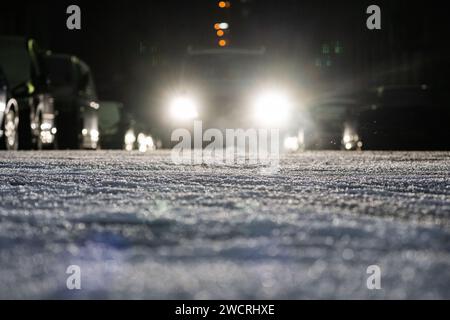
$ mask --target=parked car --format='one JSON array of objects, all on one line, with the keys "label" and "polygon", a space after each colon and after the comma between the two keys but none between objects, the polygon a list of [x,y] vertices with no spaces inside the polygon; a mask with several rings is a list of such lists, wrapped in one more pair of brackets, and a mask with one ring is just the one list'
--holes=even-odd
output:
[{"label": "parked car", "polygon": [[10,93],[8,83],[4,74],[0,67],[0,149],[5,150],[17,150],[18,146],[18,108],[17,101],[10,97]]},{"label": "parked car", "polygon": [[349,93],[347,94],[333,94],[319,97],[309,102],[308,111],[306,114],[307,120],[305,121],[304,134],[304,141],[305,149],[312,150],[324,149],[339,150],[358,150],[362,148],[362,141],[356,132],[357,126],[358,102],[356,95]]},{"label": "parked car", "polygon": [[366,149],[411,150],[450,150],[450,107],[448,102],[450,98],[449,91],[424,85],[398,85],[396,86],[381,86],[368,91],[364,96],[358,119],[358,126],[357,131],[363,142]]},{"label": "parked car", "polygon": [[99,143],[100,135],[98,125],[98,113],[99,105],[96,90],[92,73],[88,65],[77,57],[71,55],[47,53],[44,58],[46,69],[48,73],[49,85],[49,89],[54,99],[54,106],[57,116],[56,120],[57,128],[57,132],[56,137],[58,148],[63,149],[97,149]]},{"label": "parked car", "polygon": [[[12,104],[15,104],[14,120],[9,123],[18,123],[18,143],[17,147],[21,149],[29,149],[33,147],[40,149],[54,146],[56,129],[55,124],[54,100],[50,90],[49,90],[47,74],[43,62],[43,52],[38,47],[36,41],[22,37],[18,37],[0,36],[0,65],[3,69],[4,75],[9,86]],[[13,117],[12,113],[7,117]]]}]

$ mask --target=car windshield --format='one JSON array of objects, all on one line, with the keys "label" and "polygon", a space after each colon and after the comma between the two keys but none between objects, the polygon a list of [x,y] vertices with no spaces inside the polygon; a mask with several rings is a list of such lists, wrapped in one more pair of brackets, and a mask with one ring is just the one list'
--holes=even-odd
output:
[{"label": "car windshield", "polygon": [[242,81],[254,79],[264,73],[268,69],[268,64],[262,55],[250,54],[213,54],[209,55],[193,55],[188,57],[184,67],[184,74],[185,76],[198,78],[206,80],[212,80],[233,81],[237,80]]}]

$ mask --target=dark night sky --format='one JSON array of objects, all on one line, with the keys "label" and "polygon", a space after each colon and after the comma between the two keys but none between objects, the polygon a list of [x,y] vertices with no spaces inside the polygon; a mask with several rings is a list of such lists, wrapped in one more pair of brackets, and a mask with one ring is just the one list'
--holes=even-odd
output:
[{"label": "dark night sky", "polygon": [[[334,74],[340,78],[359,79],[364,78],[365,82],[381,83],[392,82],[434,82],[438,84],[446,82],[448,62],[444,54],[446,50],[449,26],[439,2],[413,5],[411,1],[376,1],[382,8],[382,30],[372,32],[365,29],[365,8],[374,1],[301,1],[289,0],[281,1],[231,0],[232,6],[229,15],[223,15],[214,0],[167,1],[105,0],[75,1],[17,1],[10,3],[2,3],[0,13],[0,34],[28,35],[37,39],[42,46],[56,52],[76,54],[91,66],[97,82],[100,98],[122,100],[131,105],[138,85],[151,86],[152,62],[156,60],[161,65],[175,65],[190,44],[199,48],[215,46],[216,38],[212,26],[216,20],[228,20],[232,26],[230,38],[234,47],[254,47],[265,46],[275,58],[298,63],[313,76],[319,75],[314,69],[314,59],[321,55],[322,44],[338,41],[344,46],[344,54],[336,63]],[[66,6],[77,3],[82,9],[82,31],[70,31],[66,29]],[[392,72],[395,66],[408,65],[408,73]],[[330,69],[329,79],[333,78],[333,73]]]}]

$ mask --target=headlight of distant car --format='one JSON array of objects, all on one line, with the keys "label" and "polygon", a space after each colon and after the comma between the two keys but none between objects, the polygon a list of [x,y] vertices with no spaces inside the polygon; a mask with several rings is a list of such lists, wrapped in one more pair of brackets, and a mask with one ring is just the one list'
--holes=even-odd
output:
[{"label": "headlight of distant car", "polygon": [[254,116],[258,123],[262,125],[266,125],[270,126],[277,125],[281,125],[285,123],[289,116],[291,105],[291,103],[288,97],[285,93],[276,91],[262,93],[255,98],[254,105]]},{"label": "headlight of distant car", "polygon": [[198,117],[198,112],[196,103],[192,98],[183,96],[179,96],[172,99],[170,103],[170,112],[173,119],[180,120],[192,120]]},{"label": "headlight of distant car", "polygon": [[134,150],[133,149],[134,143],[135,143],[137,138],[136,137],[134,132],[132,129],[128,129],[124,137],[125,150],[130,151]]},{"label": "headlight of distant car", "polygon": [[288,151],[296,151],[300,149],[300,145],[298,137],[292,136],[288,136],[287,138],[286,136],[283,142],[284,149],[285,149]]},{"label": "headlight of distant car", "polygon": [[137,138],[138,144],[138,150],[141,152],[145,152],[150,151],[155,149],[155,145],[152,137],[148,135],[142,134],[144,133],[139,133]]},{"label": "headlight of distant car", "polygon": [[361,149],[363,145],[361,140],[357,133],[352,129],[350,127],[346,126],[344,130],[342,141],[342,144],[346,151],[347,150],[359,150]]},{"label": "headlight of distant car", "polygon": [[98,130],[94,129],[89,130],[85,128],[83,129],[82,130],[82,135],[84,136],[88,136],[88,134],[92,142],[98,142],[100,134]]}]

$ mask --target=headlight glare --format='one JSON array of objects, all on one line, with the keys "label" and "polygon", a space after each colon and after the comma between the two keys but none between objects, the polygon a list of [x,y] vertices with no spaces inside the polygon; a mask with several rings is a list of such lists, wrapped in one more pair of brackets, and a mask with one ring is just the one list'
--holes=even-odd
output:
[{"label": "headlight glare", "polygon": [[263,125],[276,125],[281,124],[285,122],[289,116],[290,106],[290,102],[288,97],[284,93],[275,91],[261,94],[256,98],[254,106],[255,117],[258,122]]},{"label": "headlight glare", "polygon": [[171,101],[170,108],[170,112],[172,117],[178,120],[190,120],[194,119],[198,117],[198,113],[197,106],[194,100],[188,97],[176,97]]},{"label": "headlight glare", "polygon": [[300,148],[300,142],[298,137],[293,136],[289,136],[284,139],[284,144],[283,142],[284,148],[288,151],[298,151]]}]

